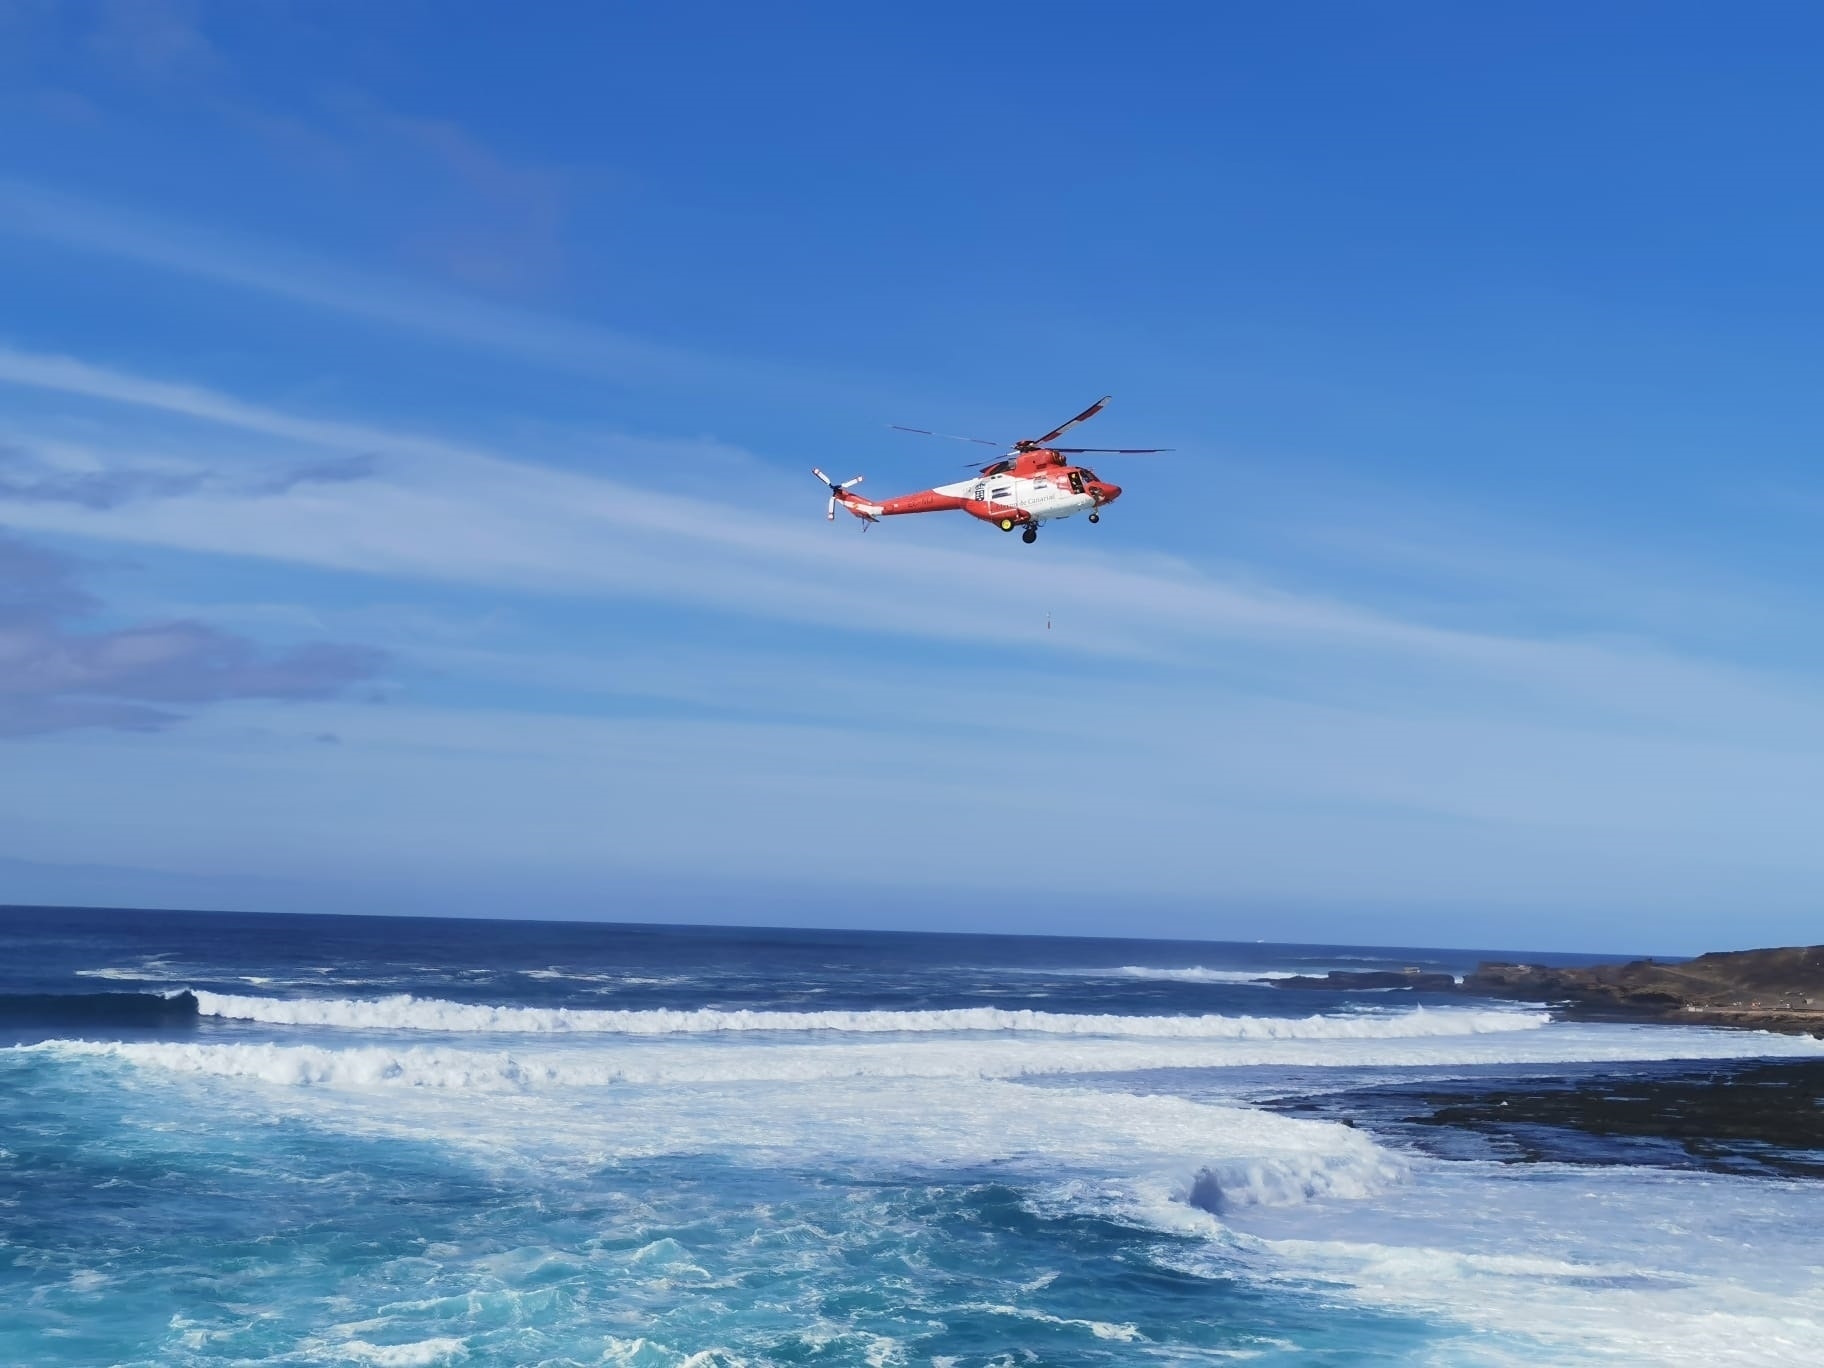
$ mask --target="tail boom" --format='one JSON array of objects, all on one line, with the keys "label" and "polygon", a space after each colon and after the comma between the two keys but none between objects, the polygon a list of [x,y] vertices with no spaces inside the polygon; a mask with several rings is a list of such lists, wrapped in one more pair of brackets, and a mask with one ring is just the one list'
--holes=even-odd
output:
[{"label": "tail boom", "polygon": [[812,472],[829,490],[827,517],[833,521],[838,505],[863,521],[876,522],[886,517],[948,511],[962,511],[980,520],[1008,528],[1036,521],[1033,513],[1012,503],[974,497],[980,490],[980,483],[925,490],[874,502],[853,493],[851,488],[863,481],[861,475],[839,484],[816,467]]}]

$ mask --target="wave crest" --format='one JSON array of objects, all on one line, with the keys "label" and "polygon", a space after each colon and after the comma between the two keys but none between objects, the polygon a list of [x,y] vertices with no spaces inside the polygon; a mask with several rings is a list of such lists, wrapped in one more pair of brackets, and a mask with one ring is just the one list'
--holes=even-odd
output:
[{"label": "wave crest", "polygon": [[1551,1020],[1545,1012],[1421,1007],[1395,1013],[1286,1018],[1241,1016],[1135,1016],[1065,1013],[986,1007],[916,1010],[796,1011],[703,1008],[619,1010],[521,1007],[463,1003],[404,995],[373,999],[285,999],[202,992],[194,994],[202,1015],[270,1024],[360,1030],[421,1031],[449,1033],[561,1034],[588,1033],[651,1036],[735,1033],[944,1034],[973,1033],[1223,1040],[1382,1039],[1482,1034],[1539,1029]]},{"label": "wave crest", "polygon": [[[1133,1044],[1040,1046],[1053,1059],[988,1059],[971,1043],[804,1045],[749,1051],[630,1048],[607,1058],[601,1049],[489,1051],[442,1046],[405,1047],[61,1041],[24,1049],[76,1059],[101,1059],[237,1084],[258,1082],[276,1087],[253,1105],[297,1108],[316,1119],[544,1153],[602,1155],[690,1152],[819,1153],[893,1165],[1011,1160],[1038,1165],[1048,1186],[1071,1205],[1112,1195],[1082,1178],[1112,1166],[1135,1180],[1114,1202],[1182,1221],[1236,1208],[1368,1195],[1407,1176],[1406,1161],[1365,1134],[1340,1124],[1191,1099],[1080,1087],[1023,1087],[1018,1076],[1075,1068],[1100,1049],[1132,1052]],[[622,1085],[671,1089],[639,1106],[613,1094]],[[290,1089],[334,1098],[284,1100]],[[1014,1052],[1010,1041],[988,1053]]]},{"label": "wave crest", "polygon": [[1299,971],[1287,970],[1256,970],[1214,969],[1201,966],[1177,967],[1158,967],[1129,965],[1110,971],[1115,976],[1154,981],[1270,986],[1270,981],[1296,977]]}]

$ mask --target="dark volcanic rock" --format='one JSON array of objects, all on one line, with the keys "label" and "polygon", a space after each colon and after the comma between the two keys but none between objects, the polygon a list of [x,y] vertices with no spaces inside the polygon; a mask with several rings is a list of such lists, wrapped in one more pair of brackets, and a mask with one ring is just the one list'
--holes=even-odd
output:
[{"label": "dark volcanic rock", "polygon": [[1776,1030],[1824,1033],[1824,946],[1710,953],[1689,961],[1664,963],[1649,959],[1622,964],[1573,968],[1485,962],[1462,985],[1465,992],[1488,996],[1566,1003],[1581,1014],[1643,1016],[1695,1024],[1736,1025]]},{"label": "dark volcanic rock", "polygon": [[1285,1114],[1360,1124],[1377,1134],[1450,1159],[1688,1168],[1752,1176],[1824,1178],[1824,1059],[1767,1063],[1667,1061],[1617,1070],[1610,1066],[1570,1066],[1563,1077],[1417,1080],[1266,1101],[1263,1105]]},{"label": "dark volcanic rock", "polygon": [[1454,976],[1448,973],[1408,969],[1397,971],[1331,971],[1325,976],[1300,975],[1291,977],[1262,980],[1277,988],[1298,989],[1359,990],[1368,989],[1409,989],[1429,991],[1454,991],[1457,986]]},{"label": "dark volcanic rock", "polygon": [[[1526,1148],[1539,1143],[1527,1128],[1550,1127],[1606,1137],[1673,1142],[1699,1165],[1731,1171],[1763,1171],[1795,1176],[1824,1177],[1824,1062],[1807,1061],[1738,1069],[1720,1069],[1710,1075],[1660,1080],[1606,1080],[1555,1090],[1528,1088],[1494,1090],[1472,1097],[1438,1093],[1421,1098],[1436,1110],[1406,1119],[1422,1125],[1461,1127],[1502,1134]],[[1561,1158],[1542,1145],[1542,1152],[1521,1157]]]}]

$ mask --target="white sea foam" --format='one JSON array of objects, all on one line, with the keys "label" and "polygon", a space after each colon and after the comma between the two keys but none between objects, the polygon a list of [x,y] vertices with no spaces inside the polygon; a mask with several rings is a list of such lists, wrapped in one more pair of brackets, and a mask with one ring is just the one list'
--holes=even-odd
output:
[{"label": "white sea foam", "polygon": [[[1115,1175],[1205,1211],[1358,1196],[1404,1180],[1407,1163],[1359,1131],[1337,1124],[1163,1094],[1137,1095],[1086,1087],[1036,1086],[979,1076],[848,1076],[832,1087],[832,1075],[679,1081],[674,1070],[630,1094],[590,1084],[625,1083],[624,1071],[580,1051],[514,1056],[461,1050],[354,1048],[334,1051],[306,1046],[70,1042],[30,1047],[74,1057],[107,1058],[198,1077],[199,1082],[280,1085],[217,1099],[308,1118],[312,1123],[472,1146],[548,1172],[566,1162],[592,1169],[607,1161],[664,1154],[709,1154],[775,1165],[818,1157],[891,1168],[1018,1162],[1049,1181]],[[720,1049],[692,1053],[752,1056],[760,1071],[779,1049]]]},{"label": "white sea foam", "polygon": [[463,1339],[452,1337],[437,1337],[401,1345],[376,1345],[355,1339],[336,1347],[340,1356],[351,1362],[372,1365],[376,1368],[430,1368],[434,1365],[456,1362],[468,1357],[468,1349]]},{"label": "white sea foam", "polygon": [[600,972],[562,969],[554,966],[540,969],[524,969],[516,971],[522,976],[538,980],[637,986],[661,986],[681,984],[690,981],[686,975],[637,975],[619,972]]},{"label": "white sea foam", "polygon": [[273,1024],[361,1030],[528,1034],[604,1033],[637,1036],[701,1035],[739,1032],[881,1034],[1023,1033],[1054,1036],[1229,1040],[1386,1039],[1527,1031],[1547,1025],[1550,1016],[1542,1012],[1495,1009],[1443,1008],[1291,1018],[1239,1016],[1141,1016],[1065,1013],[986,1007],[919,1010],[815,1011],[533,1008],[462,1003],[403,995],[374,999],[281,998],[228,995],[202,991],[195,993],[203,1015]]},{"label": "white sea foam", "polygon": [[1087,1329],[1097,1339],[1121,1342],[1147,1342],[1146,1337],[1132,1323],[1113,1323],[1090,1319],[1061,1317],[1047,1312],[1004,1304],[977,1303],[964,1305],[961,1310],[970,1310],[1057,1326]]},{"label": "white sea foam", "polygon": [[[886,1041],[837,1037],[791,1041],[744,1036],[606,1039],[561,1047],[532,1040],[514,1049],[380,1043],[340,1047],[295,1043],[102,1042],[56,1040],[14,1049],[112,1056],[140,1065],[296,1086],[367,1089],[377,1087],[519,1092],[601,1087],[923,1078],[981,1079],[1273,1066],[1331,1070],[1614,1062],[1824,1056],[1824,1043],[1809,1037],[1660,1026],[1560,1024],[1544,1029],[1362,1035],[1208,1036],[1199,1038],[929,1037]],[[1348,1019],[1410,1025],[1410,1013],[1394,1017]]]},{"label": "white sea foam", "polygon": [[[955,1170],[987,1163],[1018,1173],[1037,1199],[1214,1240],[1172,1255],[1203,1276],[1329,1287],[1335,1297],[1463,1327],[1460,1341],[1441,1327],[1438,1362],[1824,1362],[1824,1293],[1815,1267],[1820,1204],[1803,1185],[1530,1165],[1521,1170],[1408,1158],[1347,1127],[1186,1098],[1012,1081],[1025,1074],[1253,1063],[1338,1066],[1820,1055],[1824,1047],[1806,1038],[1653,1026],[1570,1023],[1533,1030],[1398,1039],[1160,1039],[1021,1036],[898,1039],[723,1037],[520,1040],[511,1051],[440,1044],[56,1043],[26,1047],[88,1066],[154,1069],[180,1076],[158,1093],[178,1104],[292,1116],[320,1126],[470,1147],[508,1172],[591,1173],[622,1158],[699,1153],[764,1167],[838,1160],[841,1172]],[[684,1364],[690,1355],[632,1341],[608,1362]],[[1066,1322],[1087,1335],[1128,1330],[1125,1320]]]},{"label": "white sea foam", "polygon": [[615,1368],[745,1368],[747,1359],[720,1348],[691,1352],[675,1350],[644,1337],[629,1340],[609,1335],[600,1361]]},{"label": "white sea foam", "polygon": [[1087,1086],[1030,1086],[1020,1078],[1152,1068],[1265,1064],[1313,1067],[1679,1058],[1821,1053],[1810,1039],[1659,1027],[1573,1026],[1533,1032],[1408,1041],[846,1040],[793,1044],[697,1039],[534,1046],[514,1051],[421,1046],[56,1041],[15,1049],[131,1064],[234,1087],[223,1099],[328,1125],[483,1148],[514,1167],[681,1153],[747,1155],[758,1164],[796,1164],[815,1154],[902,1167],[1021,1160],[1058,1173],[1121,1174],[1132,1214],[1193,1235],[1255,1208],[1358,1200],[1402,1182],[1407,1161],[1350,1127],[1164,1094],[1138,1095]]},{"label": "white sea foam", "polygon": [[1093,971],[1098,974],[1156,981],[1235,984],[1244,985],[1297,977],[1299,971],[1285,970],[1255,970],[1217,969],[1198,966],[1170,968],[1129,965],[1108,971]]},{"label": "white sea foam", "polygon": [[1233,1275],[1232,1253],[1257,1260],[1252,1272],[1266,1281],[1327,1282],[1358,1301],[1458,1321],[1484,1346],[1492,1331],[1516,1350],[1498,1363],[1568,1362],[1798,1364],[1824,1363],[1824,1270],[1819,1263],[1816,1231],[1824,1214],[1824,1191],[1813,1185],[1640,1169],[1535,1165],[1520,1171],[1473,1163],[1429,1165],[1389,1203],[1372,1198],[1312,1219],[1292,1206],[1241,1212],[1219,1265],[1193,1254],[1190,1269]]},{"label": "white sea foam", "polygon": [[[1364,1069],[1824,1055],[1812,1039],[1653,1025],[1548,1022],[1542,1013],[1448,1008],[1282,1019],[1235,1016],[1128,1018],[1009,1012],[1023,1024],[986,1026],[978,1008],[954,1013],[560,1013],[528,1026],[525,1010],[395,998],[304,1000],[319,1019],[227,1013],[274,1029],[199,1032],[180,1042],[52,1042],[18,1049],[64,1060],[94,1086],[126,1068],[161,1072],[161,1087],[134,1090],[141,1106],[206,1115],[283,1116],[312,1126],[447,1145],[520,1180],[579,1181],[622,1159],[682,1153],[772,1169],[807,1165],[838,1173],[1015,1173],[1027,1200],[1211,1239],[1163,1242],[1161,1254],[1201,1276],[1297,1288],[1297,1295],[1390,1310],[1436,1327],[1433,1362],[1824,1363],[1824,1187],[1616,1169],[1513,1168],[1406,1157],[1345,1126],[1172,1095],[1135,1095],[1056,1076],[1198,1068],[1196,1089],[1218,1090],[1222,1068],[1263,1065],[1337,1075]],[[309,1345],[312,1360],[408,1368],[503,1353],[449,1337],[448,1298],[382,1306],[421,1325],[352,1323]],[[676,1351],[653,1340],[606,1339],[601,1361],[631,1365],[732,1365],[736,1355],[686,1331]],[[998,1305],[976,1307],[1136,1347],[1127,1354],[1158,1353],[1123,1310],[1107,1321]],[[203,994],[208,1004],[296,1012],[293,999]],[[881,1363],[900,1361],[890,1340],[840,1345]],[[366,1032],[297,1037],[295,1026]]]}]

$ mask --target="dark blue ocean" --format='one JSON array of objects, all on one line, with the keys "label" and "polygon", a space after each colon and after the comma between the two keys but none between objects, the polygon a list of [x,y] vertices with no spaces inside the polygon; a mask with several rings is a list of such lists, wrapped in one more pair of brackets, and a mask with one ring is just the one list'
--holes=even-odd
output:
[{"label": "dark blue ocean", "polygon": [[1648,1074],[1672,1061],[1824,1056],[1809,1039],[1667,1026],[1560,1022],[1534,1006],[1410,992],[1276,989],[1274,976],[1410,966],[1463,974],[1481,955],[1431,950],[437,920],[0,909],[0,1362],[22,1364],[709,1365],[1474,1364],[1824,1363],[1824,1186],[1659,1162],[1516,1162],[1478,1149],[1419,1146],[1371,1106],[1300,1116],[1286,1099],[1356,1097],[1417,1080],[1526,1080],[1595,1069]]}]

